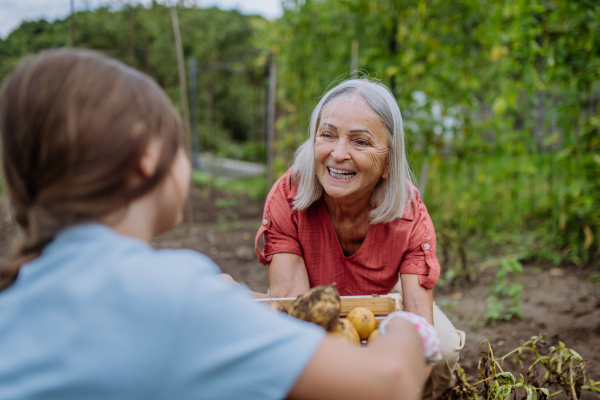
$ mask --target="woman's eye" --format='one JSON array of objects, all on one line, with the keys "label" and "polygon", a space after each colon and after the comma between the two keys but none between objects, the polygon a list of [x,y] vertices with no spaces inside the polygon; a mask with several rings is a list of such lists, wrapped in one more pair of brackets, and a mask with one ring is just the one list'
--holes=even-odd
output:
[{"label": "woman's eye", "polygon": [[332,135],[326,132],[322,132],[324,133],[321,133],[321,137],[326,138],[331,138],[332,136]]},{"label": "woman's eye", "polygon": [[358,140],[356,141],[357,145],[362,146],[367,146],[368,144],[368,142],[363,140]]}]

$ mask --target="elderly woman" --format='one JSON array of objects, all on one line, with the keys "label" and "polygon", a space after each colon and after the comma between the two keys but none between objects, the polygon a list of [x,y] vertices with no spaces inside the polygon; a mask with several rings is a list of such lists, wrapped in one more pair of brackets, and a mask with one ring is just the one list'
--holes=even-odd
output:
[{"label": "elderly woman", "polygon": [[[455,329],[452,324],[433,302],[432,291],[441,270],[436,255],[436,239],[433,224],[416,188],[410,182],[411,174],[406,158],[405,141],[400,110],[392,94],[383,84],[365,79],[354,79],[342,82],[324,95],[312,113],[308,140],[297,150],[293,167],[275,183],[266,201],[263,220],[256,237],[256,249],[260,262],[268,266],[270,297],[287,297],[296,296],[317,285],[335,284],[341,295],[362,295],[390,293],[400,283],[405,310],[421,315],[434,324],[442,341],[443,360],[433,368],[422,398],[436,398],[452,384],[452,373],[464,342],[464,333]],[[258,238],[264,234],[264,250],[258,248]]]}]

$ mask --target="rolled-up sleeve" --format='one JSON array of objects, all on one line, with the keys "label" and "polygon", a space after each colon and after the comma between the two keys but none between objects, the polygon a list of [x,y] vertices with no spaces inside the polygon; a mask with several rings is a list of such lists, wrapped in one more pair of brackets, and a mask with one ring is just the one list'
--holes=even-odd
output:
[{"label": "rolled-up sleeve", "polygon": [[425,206],[417,193],[413,203],[415,214],[415,218],[413,228],[410,235],[408,249],[404,254],[399,269],[399,274],[418,274],[420,285],[430,290],[434,287],[438,280],[440,272],[440,266],[436,254],[436,238],[433,224]]},{"label": "rolled-up sleeve", "polygon": [[[267,198],[260,227],[255,238],[255,250],[259,260],[263,265],[267,265],[271,260],[273,255],[279,253],[291,253],[304,257],[298,237],[297,212],[293,210],[291,187],[290,171],[285,175],[278,180],[273,187]],[[264,247],[261,251],[259,247],[259,240],[261,235],[263,235]]]}]

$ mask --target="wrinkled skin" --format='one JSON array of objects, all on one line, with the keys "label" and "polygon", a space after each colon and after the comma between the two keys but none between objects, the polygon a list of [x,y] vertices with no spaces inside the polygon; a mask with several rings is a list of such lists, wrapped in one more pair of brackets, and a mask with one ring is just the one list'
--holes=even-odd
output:
[{"label": "wrinkled skin", "polygon": [[[379,180],[385,175],[389,174],[388,160],[389,142],[386,127],[379,117],[360,99],[355,96],[326,105],[322,112],[315,140],[315,157],[317,176],[327,196],[342,202],[352,202],[369,200]],[[339,179],[331,175],[328,168],[355,172],[351,179]]]}]

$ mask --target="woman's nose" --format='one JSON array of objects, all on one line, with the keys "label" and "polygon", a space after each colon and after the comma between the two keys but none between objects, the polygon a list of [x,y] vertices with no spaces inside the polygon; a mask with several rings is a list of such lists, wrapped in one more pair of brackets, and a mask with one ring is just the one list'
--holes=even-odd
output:
[{"label": "woman's nose", "polygon": [[345,160],[350,159],[350,156],[347,150],[347,144],[346,142],[342,140],[338,140],[333,149],[331,153],[333,160],[337,162],[341,162]]}]

